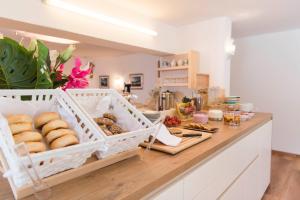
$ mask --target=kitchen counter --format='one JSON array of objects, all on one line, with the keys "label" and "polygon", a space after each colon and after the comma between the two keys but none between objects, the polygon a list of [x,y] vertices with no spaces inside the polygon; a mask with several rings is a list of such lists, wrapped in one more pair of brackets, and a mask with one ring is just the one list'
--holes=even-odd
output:
[{"label": "kitchen counter", "polygon": [[[238,127],[234,127],[224,126],[222,122],[211,122],[212,126],[220,128],[218,132],[214,134],[212,138],[206,141],[192,147],[174,156],[154,151],[145,152],[144,149],[140,150],[140,155],[101,169],[86,175],[56,186],[52,188],[53,199],[57,200],[68,199],[91,199],[126,199],[131,200],[136,199],[147,198],[158,191],[159,188],[163,188],[167,184],[182,176],[194,167],[199,165],[207,159],[212,157],[219,152],[240,140],[263,125],[272,120],[272,115],[265,113],[257,113],[255,117],[249,121],[243,123]],[[5,178],[0,178],[0,199],[13,199],[13,195],[9,187],[8,183]],[[27,199],[34,199],[34,197],[28,197]]]}]

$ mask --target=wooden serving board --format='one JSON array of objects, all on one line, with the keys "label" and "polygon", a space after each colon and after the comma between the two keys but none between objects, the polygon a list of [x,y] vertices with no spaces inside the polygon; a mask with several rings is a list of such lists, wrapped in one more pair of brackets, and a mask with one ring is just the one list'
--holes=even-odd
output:
[{"label": "wooden serving board", "polygon": [[[99,160],[98,160],[95,155],[88,159],[86,163],[80,167],[78,168],[72,169],[41,179],[50,187],[63,183],[70,180],[87,174],[91,172],[110,165],[137,155],[138,155],[139,149],[141,148],[136,148],[131,150],[130,150],[110,156],[106,158]],[[17,188],[14,184],[11,178],[8,178],[9,183],[15,198],[16,199],[20,199],[31,195],[35,192],[34,191],[31,184],[26,185],[20,188]],[[2,152],[0,150],[0,159],[2,166],[0,166],[0,172],[2,173],[7,170],[7,165],[6,161],[3,156]]]},{"label": "wooden serving board", "polygon": [[[202,132],[202,136],[190,137],[182,137],[182,141],[181,142],[178,146],[174,147],[165,145],[161,143],[154,143],[151,147],[151,149],[174,155],[184,150],[208,139],[211,138],[212,134],[210,133],[208,133]],[[144,142],[146,143],[143,143],[140,145],[146,148],[148,144],[148,143]]]},{"label": "wooden serving board", "polygon": [[213,128],[210,130],[201,129],[193,128],[186,126],[184,126],[184,129],[191,130],[193,130],[203,132],[212,133],[216,133],[218,130],[218,128]]}]

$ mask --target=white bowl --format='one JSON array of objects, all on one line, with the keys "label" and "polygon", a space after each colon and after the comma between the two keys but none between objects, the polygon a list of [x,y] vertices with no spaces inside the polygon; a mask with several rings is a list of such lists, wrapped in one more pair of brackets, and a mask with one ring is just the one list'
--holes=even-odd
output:
[{"label": "white bowl", "polygon": [[253,103],[243,103],[241,104],[240,105],[240,110],[244,112],[252,112],[254,107]]}]

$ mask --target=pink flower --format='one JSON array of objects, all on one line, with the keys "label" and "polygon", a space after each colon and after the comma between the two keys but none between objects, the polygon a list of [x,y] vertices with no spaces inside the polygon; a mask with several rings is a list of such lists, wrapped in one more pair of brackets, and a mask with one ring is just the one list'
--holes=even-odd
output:
[{"label": "pink flower", "polygon": [[72,88],[84,88],[88,87],[89,83],[88,79],[85,77],[87,76],[91,73],[91,69],[90,68],[86,70],[81,70],[81,64],[82,64],[80,59],[78,58],[76,58],[75,61],[75,67],[73,68],[71,73],[68,78],[68,82],[66,84],[63,88],[63,90],[69,89]]},{"label": "pink flower", "polygon": [[55,73],[56,73],[56,80],[59,81],[61,80],[63,75],[64,66],[65,65],[61,64],[58,69]]}]

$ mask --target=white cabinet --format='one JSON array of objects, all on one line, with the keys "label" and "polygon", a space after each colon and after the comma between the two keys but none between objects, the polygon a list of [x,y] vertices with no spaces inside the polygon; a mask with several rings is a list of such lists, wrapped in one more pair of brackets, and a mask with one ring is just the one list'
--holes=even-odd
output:
[{"label": "white cabinet", "polygon": [[170,199],[175,200],[199,200],[213,200],[217,199],[228,200],[260,200],[270,182],[271,146],[272,120],[238,141],[222,150],[204,163],[202,163],[183,176],[180,180],[163,190],[154,197],[155,200],[166,200]]},{"label": "white cabinet", "polygon": [[158,194],[153,197],[152,196],[152,200],[183,200],[183,181],[181,180],[179,180],[169,186],[165,189],[164,189]]}]

